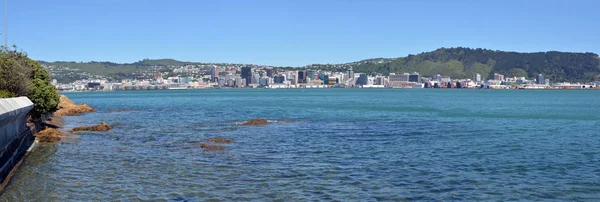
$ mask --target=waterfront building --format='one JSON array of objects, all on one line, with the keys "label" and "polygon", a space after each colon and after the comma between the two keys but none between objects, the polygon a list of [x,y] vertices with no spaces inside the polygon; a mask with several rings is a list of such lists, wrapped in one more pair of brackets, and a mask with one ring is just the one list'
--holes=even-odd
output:
[{"label": "waterfront building", "polygon": [[420,76],[418,72],[413,72],[415,73],[410,74],[408,80],[410,82],[418,82],[416,83],[420,82]]},{"label": "waterfront building", "polygon": [[451,82],[451,77],[449,76],[443,76],[440,78],[440,82],[444,83],[448,83]]},{"label": "waterfront building", "polygon": [[260,77],[261,76],[257,73],[254,73],[251,78],[251,84],[258,84]]},{"label": "waterfront building", "polygon": [[328,77],[327,80],[323,80],[328,82],[327,83],[326,85],[333,85],[338,84],[339,80],[338,78],[334,77]]},{"label": "waterfront building", "polygon": [[235,87],[240,88],[244,86],[244,85],[242,84],[246,82],[241,80],[243,79],[240,77],[236,77],[235,80]]},{"label": "waterfront building", "polygon": [[270,79],[272,78],[268,77],[261,77],[259,81],[259,85],[262,86],[268,86],[269,84],[270,82],[271,84]]},{"label": "waterfront building", "polygon": [[314,80],[315,78],[315,72],[313,70],[309,69],[307,69],[306,72],[307,72],[306,77],[308,79]]},{"label": "waterfront building", "polygon": [[275,76],[274,79],[274,83],[279,84],[283,84],[285,80],[285,76],[281,75],[277,76]]},{"label": "waterfront building", "polygon": [[494,80],[499,81],[504,81],[504,75],[496,73],[494,73]]},{"label": "waterfront building", "polygon": [[242,78],[246,80],[245,86],[248,86],[248,83],[249,85],[252,79],[252,68],[248,66],[244,66],[246,67],[242,67],[241,74],[241,78]]},{"label": "waterfront building", "polygon": [[266,72],[267,77],[273,77],[274,71],[273,69],[267,69]]},{"label": "waterfront building", "polygon": [[539,74],[536,79],[536,84],[542,85],[546,84],[544,76],[541,74]]},{"label": "waterfront building", "polygon": [[385,85],[385,77],[381,76],[377,76],[375,80],[375,85]]},{"label": "waterfront building", "polygon": [[368,79],[367,74],[361,73],[358,79],[357,80],[357,85],[367,85],[368,83]]},{"label": "waterfront building", "polygon": [[298,83],[306,83],[306,72],[304,71],[298,71]]},{"label": "waterfront building", "polygon": [[215,80],[216,82],[219,75],[219,72],[216,66],[212,66],[210,67],[211,81],[215,82]]},{"label": "waterfront building", "polygon": [[473,79],[472,80],[477,83],[482,81],[481,74],[477,73],[473,76]]},{"label": "waterfront building", "polygon": [[218,78],[217,76],[218,83],[218,87],[221,87],[225,86],[225,79],[223,78]]}]

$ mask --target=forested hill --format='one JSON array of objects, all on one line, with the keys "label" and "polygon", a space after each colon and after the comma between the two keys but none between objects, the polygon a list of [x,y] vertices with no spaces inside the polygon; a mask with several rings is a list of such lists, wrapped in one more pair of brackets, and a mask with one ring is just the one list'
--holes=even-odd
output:
[{"label": "forested hill", "polygon": [[453,78],[471,78],[475,73],[479,73],[485,78],[493,77],[494,73],[503,74],[508,77],[514,76],[532,78],[536,76],[540,73],[554,82],[571,81],[571,82],[588,81],[593,81],[595,77],[600,73],[600,59],[596,53],[576,53],[552,51],[548,52],[525,53],[498,51],[483,49],[459,48],[441,48],[434,51],[384,61],[372,62],[364,62],[350,63],[343,65],[322,65],[326,69],[336,69],[347,68],[347,66],[352,66],[355,72],[363,72],[367,73],[376,72],[384,74],[391,73],[418,72],[422,75],[427,76],[431,76],[438,74],[450,76]]},{"label": "forested hill", "polygon": [[[465,48],[442,48],[429,52],[397,58],[377,58],[342,64],[315,64],[298,68],[303,69],[308,68],[313,69],[345,72],[351,66],[355,72],[370,73],[379,73],[385,75],[392,73],[405,73],[418,72],[422,75],[430,77],[437,74],[459,78],[472,78],[474,74],[479,73],[485,79],[493,77],[494,72],[503,74],[507,77],[522,77],[533,78],[541,73],[553,82],[561,82],[565,81],[576,82],[583,82],[592,81],[600,72],[600,59],[596,53],[576,53],[552,51],[548,52],[524,53]],[[219,66],[243,66],[243,64],[215,63],[185,62],[169,59],[152,60],[146,59],[135,63],[123,64],[108,62],[50,62],[39,61],[45,65],[49,65],[75,68],[87,74],[108,76],[119,79],[132,78],[141,72],[156,71],[168,71],[174,67],[185,65],[192,65],[213,64]],[[275,67],[285,69],[290,67]]]}]

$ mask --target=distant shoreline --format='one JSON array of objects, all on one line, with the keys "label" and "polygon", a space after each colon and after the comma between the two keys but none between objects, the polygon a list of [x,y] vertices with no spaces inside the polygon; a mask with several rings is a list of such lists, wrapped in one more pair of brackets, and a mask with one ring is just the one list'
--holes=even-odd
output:
[{"label": "distant shoreline", "polygon": [[411,89],[418,90],[416,89],[430,90],[434,89],[445,90],[496,90],[500,91],[505,90],[528,91],[589,91],[600,90],[600,88],[596,88],[574,89],[576,88],[568,89],[553,88],[547,89],[535,89],[531,88],[521,89],[516,89],[512,88],[506,89],[482,88],[279,88],[275,89],[263,88],[199,88],[195,89],[188,89],[184,90],[180,89],[171,89],[149,90],[129,90],[107,91],[59,91],[59,93],[82,93],[95,92],[99,93],[104,92],[138,92],[145,91],[143,92],[162,91],[197,91],[220,90],[320,90],[343,89],[348,89],[381,90],[401,90],[399,89],[407,90]]}]

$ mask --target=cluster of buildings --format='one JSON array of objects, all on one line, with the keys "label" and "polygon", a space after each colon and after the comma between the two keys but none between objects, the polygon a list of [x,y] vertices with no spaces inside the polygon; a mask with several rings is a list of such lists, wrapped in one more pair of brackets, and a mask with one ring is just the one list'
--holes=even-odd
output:
[{"label": "cluster of buildings", "polygon": [[[243,66],[237,69],[225,68],[217,66],[210,66],[204,69],[186,68],[178,68],[176,72],[154,72],[152,78],[128,79],[117,82],[110,82],[104,79],[84,79],[68,84],[59,84],[53,81],[59,90],[70,91],[102,90],[106,91],[117,90],[146,90],[169,89],[218,88],[484,88],[507,89],[511,88],[532,89],[565,88],[563,89],[597,88],[600,84],[600,78],[594,83],[583,84],[559,83],[552,84],[541,74],[530,80],[524,77],[506,77],[501,74],[494,74],[492,78],[487,80],[479,73],[474,74],[472,78],[456,79],[438,74],[432,77],[423,77],[418,72],[397,74],[391,73],[387,76],[376,74],[356,73],[350,68],[344,72],[323,71],[311,69],[288,69],[264,67]],[[193,76],[182,76],[177,73],[194,71]]]}]

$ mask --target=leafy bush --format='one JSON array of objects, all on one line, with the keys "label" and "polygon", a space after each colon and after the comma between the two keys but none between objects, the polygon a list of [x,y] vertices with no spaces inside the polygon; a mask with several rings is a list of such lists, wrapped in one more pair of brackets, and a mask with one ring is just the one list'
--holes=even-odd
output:
[{"label": "leafy bush", "polygon": [[26,53],[14,50],[4,49],[0,53],[0,97],[4,97],[27,96],[34,104],[34,108],[31,113],[32,117],[37,118],[46,113],[54,111],[58,105],[60,96],[54,87],[50,82],[50,75],[38,62],[28,58]]},{"label": "leafy bush", "polygon": [[15,97],[14,93],[8,92],[9,91],[0,90],[0,98],[8,98]]}]

